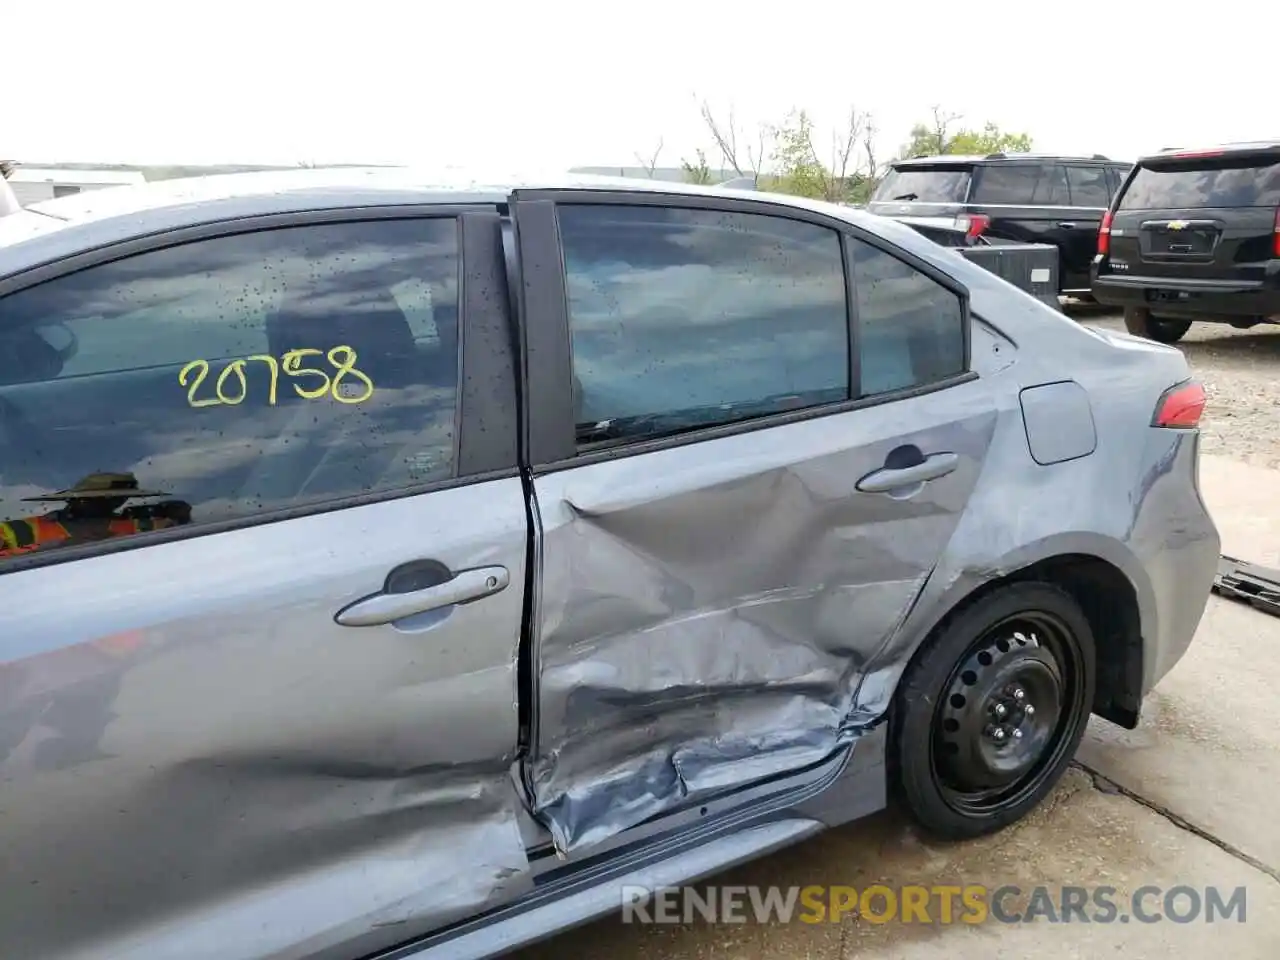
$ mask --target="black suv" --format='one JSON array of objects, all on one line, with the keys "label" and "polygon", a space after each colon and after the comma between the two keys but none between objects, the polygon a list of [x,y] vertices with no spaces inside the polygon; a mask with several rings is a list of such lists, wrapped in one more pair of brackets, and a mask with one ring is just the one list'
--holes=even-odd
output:
[{"label": "black suv", "polygon": [[996,241],[1052,244],[1059,249],[1059,292],[1089,294],[1090,267],[1102,218],[1131,165],[1098,155],[1086,158],[1012,153],[997,153],[983,156],[945,155],[896,160],[868,203],[868,211],[925,227],[942,221],[964,225],[971,240],[981,237]]},{"label": "black suv", "polygon": [[1224,322],[1243,329],[1266,321],[1280,322],[1280,141],[1231,144],[1204,150],[1169,149],[1140,160],[1122,186],[1101,226],[1092,271],[1092,291],[1100,303],[1124,308],[1126,329],[1135,334],[1169,344],[1181,338],[1195,320]]}]

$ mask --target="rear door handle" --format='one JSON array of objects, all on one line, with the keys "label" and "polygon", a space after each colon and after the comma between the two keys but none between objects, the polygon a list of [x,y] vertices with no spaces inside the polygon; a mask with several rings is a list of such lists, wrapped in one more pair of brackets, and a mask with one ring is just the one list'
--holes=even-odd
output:
[{"label": "rear door handle", "polygon": [[929,455],[921,463],[899,468],[885,468],[879,469],[863,477],[855,486],[859,491],[871,493],[885,493],[943,477],[953,472],[959,464],[959,457],[954,453],[946,452]]},{"label": "rear door handle", "polygon": [[510,584],[510,573],[504,566],[496,565],[459,571],[448,580],[422,589],[405,592],[380,592],[358,600],[339,611],[334,618],[339,625],[354,627],[383,625],[418,614],[473,601],[500,592]]},{"label": "rear door handle", "polygon": [[1069,222],[1065,221],[1058,223],[1058,227],[1064,229],[1073,229],[1078,225],[1074,222]]}]

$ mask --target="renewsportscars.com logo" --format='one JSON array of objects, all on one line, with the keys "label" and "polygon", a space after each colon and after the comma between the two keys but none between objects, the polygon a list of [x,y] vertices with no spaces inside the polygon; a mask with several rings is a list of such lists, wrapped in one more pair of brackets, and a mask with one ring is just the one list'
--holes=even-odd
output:
[{"label": "renewsportscars.com logo", "polygon": [[1022,923],[1143,923],[1246,922],[1247,888],[1232,888],[1146,885],[1124,894],[1113,886],[1043,886],[922,885],[853,887],[812,885],[803,887],[713,886],[701,887],[622,887],[622,911],[624,923],[654,924],[725,923],[836,923],[855,916],[872,923],[945,924]]}]

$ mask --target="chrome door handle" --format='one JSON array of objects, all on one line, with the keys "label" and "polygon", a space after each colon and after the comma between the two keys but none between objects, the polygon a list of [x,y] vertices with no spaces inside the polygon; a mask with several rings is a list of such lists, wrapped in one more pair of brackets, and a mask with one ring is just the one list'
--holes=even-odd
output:
[{"label": "chrome door handle", "polygon": [[883,468],[872,472],[857,482],[856,489],[863,492],[876,493],[885,493],[943,477],[953,472],[959,464],[959,457],[954,453],[947,452],[929,455],[920,463],[900,468]]},{"label": "chrome door handle", "polygon": [[1075,222],[1070,222],[1064,221],[1057,224],[1059,228],[1066,229],[1073,229],[1077,226]]},{"label": "chrome door handle", "polygon": [[337,624],[353,627],[383,625],[420,613],[470,602],[500,592],[510,584],[510,572],[503,566],[499,565],[462,570],[445,582],[419,590],[401,593],[380,592],[353,602],[335,615]]}]

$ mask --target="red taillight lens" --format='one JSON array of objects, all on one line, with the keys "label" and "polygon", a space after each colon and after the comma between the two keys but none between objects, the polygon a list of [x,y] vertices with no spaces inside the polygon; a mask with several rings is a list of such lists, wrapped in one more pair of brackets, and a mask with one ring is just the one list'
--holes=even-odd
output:
[{"label": "red taillight lens", "polygon": [[1275,216],[1273,228],[1273,257],[1280,258],[1280,207],[1278,207]]},{"label": "red taillight lens", "polygon": [[1199,425],[1207,399],[1203,387],[1199,382],[1191,381],[1171,388],[1162,397],[1157,407],[1152,426],[1174,428],[1191,428]]},{"label": "red taillight lens", "polygon": [[984,233],[989,226],[991,220],[988,216],[980,214],[968,214],[957,217],[957,225],[965,229],[965,241],[971,241],[976,239]]},{"label": "red taillight lens", "polygon": [[1105,255],[1109,253],[1109,245],[1113,215],[1111,211],[1107,210],[1104,214],[1101,222],[1097,239],[1097,253],[1101,255]]}]

